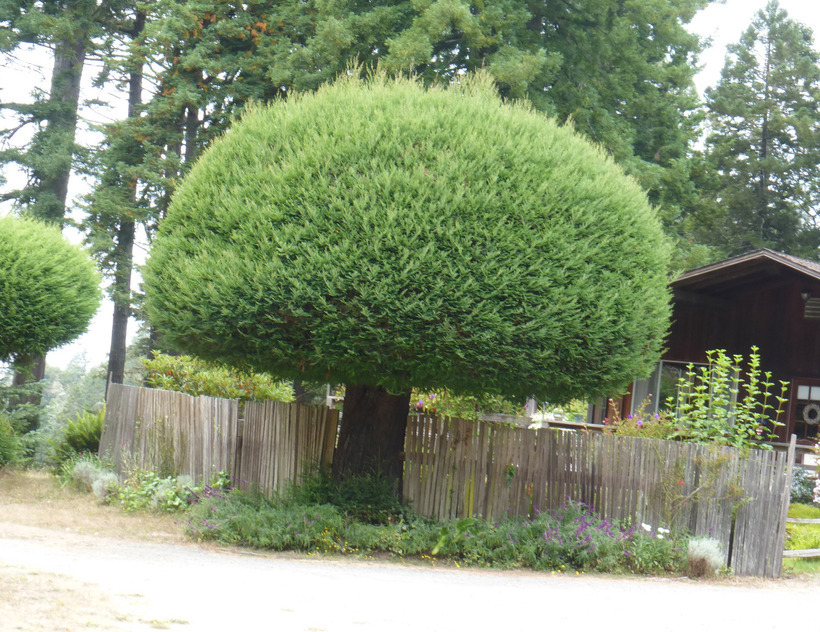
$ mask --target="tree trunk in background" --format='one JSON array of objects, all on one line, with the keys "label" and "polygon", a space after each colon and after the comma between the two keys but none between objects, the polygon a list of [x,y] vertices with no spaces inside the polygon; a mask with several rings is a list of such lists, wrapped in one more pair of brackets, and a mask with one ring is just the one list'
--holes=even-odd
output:
[{"label": "tree trunk in background", "polygon": [[[15,369],[12,380],[12,388],[22,388],[30,384],[29,388],[12,397],[9,402],[11,410],[27,405],[39,406],[42,396],[42,389],[35,385],[44,379],[46,366],[45,356],[39,355],[20,359],[15,364]],[[21,429],[23,433],[35,430],[39,427],[40,416],[38,411],[24,414],[23,420],[26,426]]]},{"label": "tree trunk in background", "polygon": [[55,48],[46,128],[42,131],[42,148],[49,155],[41,157],[43,168],[33,170],[33,176],[36,182],[32,195],[34,203],[29,209],[32,214],[41,219],[61,226],[64,220],[69,180],[73,163],[75,136],[77,124],[81,80],[88,44],[88,33],[81,33],[66,41],[57,42]]},{"label": "tree trunk in background", "polygon": [[[111,295],[114,305],[111,340],[109,354],[106,388],[106,396],[109,383],[123,384],[126,358],[128,322],[132,309],[131,283],[133,264],[133,251],[136,225],[134,218],[125,216],[121,219],[116,236],[116,246],[117,250],[113,286]],[[129,77],[129,94],[127,115],[129,119],[139,116],[138,109],[142,101],[143,71],[143,62],[135,62]],[[144,29],[146,17],[144,13],[138,12],[135,19],[133,38],[138,37]],[[129,185],[129,200],[131,208],[136,207],[137,191],[137,183],[135,179]],[[140,158],[134,155],[135,160]]]},{"label": "tree trunk in background", "polygon": [[[69,179],[73,162],[75,136],[77,124],[81,78],[88,45],[88,33],[77,33],[71,38],[57,42],[55,46],[46,125],[33,141],[34,146],[38,145],[47,156],[39,156],[37,163],[41,167],[32,169],[33,187],[19,198],[27,213],[39,219],[63,227]],[[32,358],[33,371],[15,371],[13,382],[15,386],[22,386],[30,382],[42,380],[45,372],[46,360],[44,356]],[[41,394],[34,394],[26,398],[26,403],[39,404]]]},{"label": "tree trunk in background", "polygon": [[404,456],[404,443],[409,411],[410,393],[391,395],[382,387],[363,385],[347,385],[338,444],[334,455],[333,468],[333,477],[337,480],[359,475],[373,474],[395,480],[398,498],[401,498],[401,484]]},{"label": "tree trunk in background", "polygon": [[112,298],[114,304],[111,339],[108,363],[108,381],[106,385],[106,395],[108,383],[123,384],[126,358],[128,320],[131,314],[131,280],[133,261],[133,250],[135,230],[135,221],[122,221],[119,228],[117,236],[117,246],[120,250],[115,271]]}]

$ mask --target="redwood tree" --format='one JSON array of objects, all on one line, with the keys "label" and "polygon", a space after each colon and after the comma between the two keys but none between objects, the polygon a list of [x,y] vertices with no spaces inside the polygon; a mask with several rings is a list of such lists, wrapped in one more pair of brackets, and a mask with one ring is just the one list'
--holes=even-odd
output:
[{"label": "redwood tree", "polygon": [[503,104],[486,74],[463,79],[451,88],[424,88],[418,81],[377,77],[362,81],[350,76],[320,90],[252,110],[206,152],[180,186],[159,231],[144,275],[149,318],[171,344],[202,357],[252,367],[286,377],[347,384],[347,395],[334,470],[337,477],[372,470],[398,479],[411,388],[447,387],[458,393],[490,392],[558,401],[612,392],[648,370],[659,355],[668,320],[666,274],[669,250],[656,217],[641,189],[595,147],[523,104]]}]

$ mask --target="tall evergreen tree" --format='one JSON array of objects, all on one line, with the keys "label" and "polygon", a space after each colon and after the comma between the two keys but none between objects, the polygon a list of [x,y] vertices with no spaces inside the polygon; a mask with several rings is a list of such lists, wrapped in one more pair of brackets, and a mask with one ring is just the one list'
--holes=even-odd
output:
[{"label": "tall evergreen tree", "polygon": [[700,238],[721,248],[729,255],[760,247],[768,247],[816,258],[820,244],[820,229],[817,219],[820,199],[820,57],[814,49],[813,35],[809,28],[789,18],[786,12],[773,0],[754,19],[737,44],[731,46],[718,86],[706,92],[709,130],[701,172],[702,184],[707,194],[696,216]]},{"label": "tall evergreen tree", "polygon": [[2,191],[2,200],[15,200],[26,213],[61,226],[65,219],[68,185],[76,151],[75,143],[83,68],[88,54],[105,43],[105,26],[115,17],[122,0],[46,0],[39,2],[0,0],[0,23],[6,31],[1,44],[5,50],[12,50],[21,45],[35,45],[52,50],[51,82],[46,90],[38,89],[33,104],[12,102],[0,103],[0,108],[12,112],[19,121],[11,130],[0,131],[0,138],[6,139],[24,126],[31,125],[36,128],[30,142],[22,147],[12,147],[0,153],[0,163],[15,163],[27,173],[27,183],[21,189]]},{"label": "tall evergreen tree", "polygon": [[138,189],[144,152],[139,129],[145,59],[140,48],[146,17],[144,12],[137,7],[121,27],[122,35],[131,39],[131,46],[117,67],[127,76],[127,118],[110,126],[106,129],[106,142],[97,162],[102,172],[99,182],[90,200],[84,225],[94,251],[104,270],[111,278],[109,294],[114,306],[107,372],[108,382],[123,383],[125,371],[128,321],[132,313],[131,284],[137,223],[145,218],[145,206],[138,203]]}]

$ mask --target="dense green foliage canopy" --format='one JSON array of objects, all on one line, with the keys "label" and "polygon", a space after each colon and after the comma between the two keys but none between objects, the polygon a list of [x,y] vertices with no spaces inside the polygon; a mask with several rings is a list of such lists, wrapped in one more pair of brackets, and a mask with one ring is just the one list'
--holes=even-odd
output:
[{"label": "dense green foliage canopy", "polygon": [[205,154],[180,187],[160,231],[144,274],[149,317],[173,345],[202,357],[247,364],[275,374],[313,380],[380,385],[392,389],[447,386],[462,392],[494,391],[555,401],[609,391],[646,371],[657,358],[669,318],[665,271],[669,252],[658,222],[641,189],[604,155],[572,132],[525,106],[502,103],[484,74],[447,89],[424,89],[416,80],[346,79],[313,93],[252,111]]},{"label": "dense green foliage canopy", "polygon": [[24,355],[40,354],[71,341],[85,331],[100,303],[99,276],[91,260],[81,249],[68,243],[61,235],[59,229],[47,226],[37,221],[11,217],[0,218],[0,360],[13,361]]},{"label": "dense green foliage canopy", "polygon": [[727,255],[739,254],[755,248],[768,247],[816,259],[820,240],[818,213],[820,193],[820,56],[815,49],[811,29],[789,18],[776,2],[770,2],[764,10],[758,12],[738,43],[728,47],[729,54],[718,85],[706,92],[709,128],[701,183],[701,204],[697,216],[697,240],[716,245]]}]

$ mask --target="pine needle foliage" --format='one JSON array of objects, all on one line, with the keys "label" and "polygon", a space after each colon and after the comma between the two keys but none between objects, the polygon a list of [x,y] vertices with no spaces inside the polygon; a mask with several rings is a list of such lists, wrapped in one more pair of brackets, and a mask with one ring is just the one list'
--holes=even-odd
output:
[{"label": "pine needle foliage", "polygon": [[8,216],[0,219],[0,361],[13,361],[23,355],[41,354],[73,340],[84,332],[100,303],[99,276],[90,258],[78,247],[67,242],[56,227],[49,227],[39,221]]},{"label": "pine needle foliage", "polygon": [[594,146],[525,105],[501,102],[486,74],[465,77],[456,86],[425,88],[414,79],[373,76],[363,80],[350,74],[329,86],[254,110],[208,150],[180,186],[160,231],[144,274],[150,320],[177,348],[205,358],[244,364],[282,376],[306,380],[380,385],[390,390],[448,387],[456,393],[495,392],[558,402],[612,391],[648,370],[659,355],[669,313],[666,272],[668,247],[654,212],[640,188]]}]

